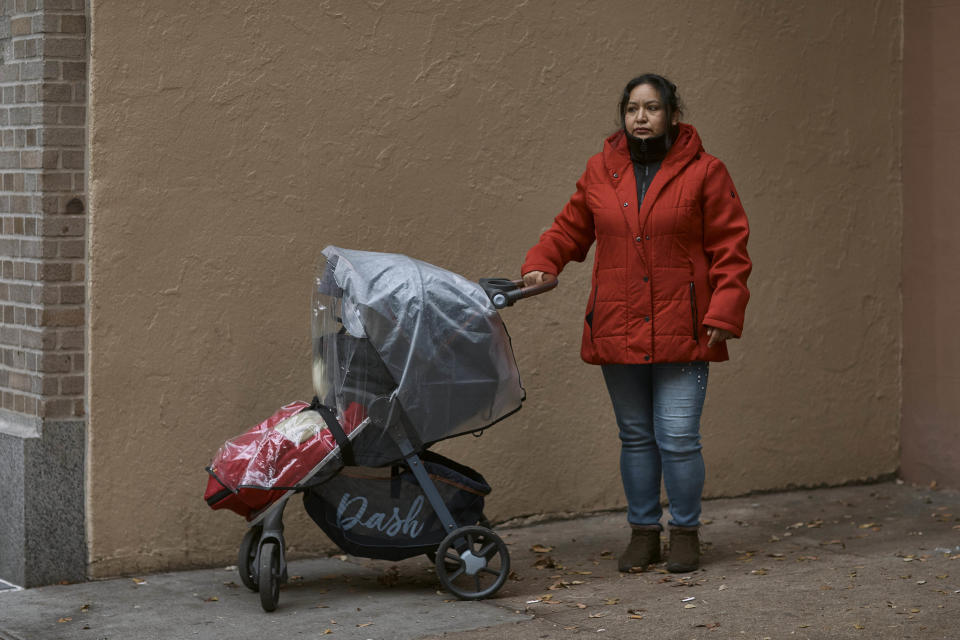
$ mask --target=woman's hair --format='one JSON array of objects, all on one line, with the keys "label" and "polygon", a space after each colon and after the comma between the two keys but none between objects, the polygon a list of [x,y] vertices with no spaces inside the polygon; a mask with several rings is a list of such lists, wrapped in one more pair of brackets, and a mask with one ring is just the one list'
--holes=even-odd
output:
[{"label": "woman's hair", "polygon": [[629,101],[630,94],[637,86],[645,84],[650,85],[656,89],[665,107],[668,126],[670,126],[674,114],[683,116],[683,106],[678,94],[676,85],[666,78],[660,75],[651,73],[645,73],[630,80],[624,88],[619,104],[619,127],[623,128],[626,108]]}]

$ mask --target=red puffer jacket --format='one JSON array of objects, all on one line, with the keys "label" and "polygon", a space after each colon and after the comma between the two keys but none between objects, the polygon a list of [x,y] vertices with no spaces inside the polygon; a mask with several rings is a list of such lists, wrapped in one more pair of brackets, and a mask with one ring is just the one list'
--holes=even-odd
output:
[{"label": "red puffer jacket", "polygon": [[723,341],[709,349],[705,325],[722,328],[740,337],[749,293],[746,284],[752,266],[746,248],[749,231],[747,219],[732,181],[723,163],[703,150],[700,138],[693,126],[680,124],[678,138],[661,164],[638,212],[636,182],[624,133],[620,131],[606,139],[603,152],[592,157],[577,184],[577,191],[527,255],[521,273],[537,270],[557,275],[569,260],[584,261],[593,242],[597,242],[591,288],[584,321],[581,356],[589,364],[675,362],[699,360],[722,361],[729,357]]}]

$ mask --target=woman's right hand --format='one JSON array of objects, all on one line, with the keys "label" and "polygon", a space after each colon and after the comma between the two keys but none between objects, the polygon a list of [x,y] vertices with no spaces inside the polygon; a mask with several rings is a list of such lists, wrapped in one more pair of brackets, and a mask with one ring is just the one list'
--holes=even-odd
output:
[{"label": "woman's right hand", "polygon": [[531,271],[522,275],[523,282],[526,287],[534,286],[545,283],[546,275],[543,271]]}]

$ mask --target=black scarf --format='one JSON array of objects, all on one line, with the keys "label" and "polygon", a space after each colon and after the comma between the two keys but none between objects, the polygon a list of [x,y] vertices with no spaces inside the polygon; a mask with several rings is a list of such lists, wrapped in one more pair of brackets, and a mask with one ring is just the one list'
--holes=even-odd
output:
[{"label": "black scarf", "polygon": [[633,164],[638,197],[638,209],[642,203],[646,193],[670,148],[673,136],[666,134],[651,138],[641,139],[634,136],[624,130]]}]

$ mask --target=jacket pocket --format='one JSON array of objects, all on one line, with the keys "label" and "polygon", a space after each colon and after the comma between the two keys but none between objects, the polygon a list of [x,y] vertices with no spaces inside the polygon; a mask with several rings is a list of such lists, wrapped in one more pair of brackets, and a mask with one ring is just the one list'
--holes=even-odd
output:
[{"label": "jacket pocket", "polygon": [[590,339],[593,340],[593,320],[599,292],[599,281],[594,288],[594,294],[592,302],[586,315],[585,320],[589,328],[590,334]]},{"label": "jacket pocket", "polygon": [[696,301],[695,284],[691,281],[689,284],[690,300],[692,319],[692,337],[696,342],[698,339],[698,314]]}]

